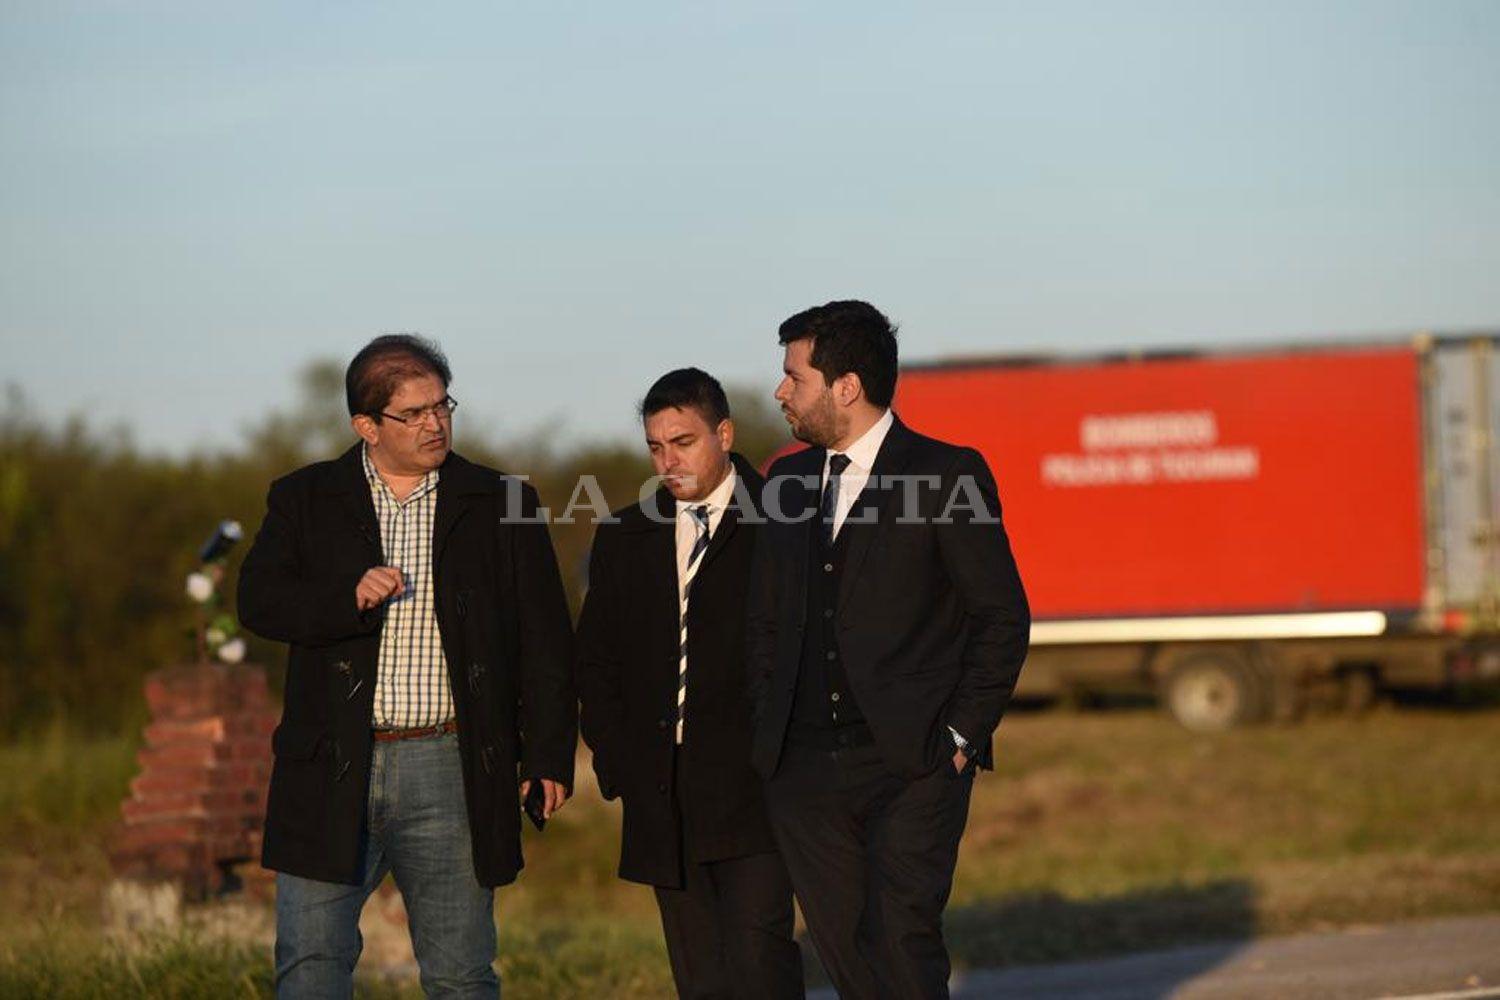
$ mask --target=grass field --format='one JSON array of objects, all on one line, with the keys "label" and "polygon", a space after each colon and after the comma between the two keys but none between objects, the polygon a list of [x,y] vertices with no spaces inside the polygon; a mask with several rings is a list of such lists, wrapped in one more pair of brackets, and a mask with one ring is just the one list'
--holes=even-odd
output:
[{"label": "grass field", "polygon": [[[1330,718],[1212,737],[1189,734],[1151,711],[1013,713],[1001,730],[997,772],[978,781],[947,922],[956,965],[977,966],[1066,959],[1151,947],[1358,923],[1500,909],[1500,710],[1382,709],[1360,719]],[[100,888],[109,878],[103,843],[133,768],[129,740],[81,741],[58,731],[32,744],[0,748],[0,890],[10,904],[0,916],[0,995],[266,996],[270,960],[263,945],[187,935],[124,947],[106,943],[100,932]],[[670,983],[649,891],[613,879],[618,813],[586,785],[542,837],[530,837],[527,868],[518,884],[500,892],[501,966],[508,997],[665,995]],[[413,984],[370,980],[370,995],[417,995]]]}]

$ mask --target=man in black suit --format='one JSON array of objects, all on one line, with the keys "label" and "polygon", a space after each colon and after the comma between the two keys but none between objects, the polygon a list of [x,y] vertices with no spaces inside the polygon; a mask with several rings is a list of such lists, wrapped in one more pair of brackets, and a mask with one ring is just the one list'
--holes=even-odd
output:
[{"label": "man in black suit", "polygon": [[247,629],[290,645],[282,720],[273,737],[274,761],[265,826],[263,864],[277,871],[276,986],[280,997],[349,997],[361,945],[358,922],[364,902],[389,871],[405,902],[423,989],[428,996],[496,997],[493,887],[514,881],[521,863],[520,802],[538,781],[547,814],[561,806],[572,782],[577,729],[570,623],[558,569],[534,490],[519,480],[469,462],[451,451],[453,409],[448,362],[434,344],[400,334],[377,338],[357,354],[346,373],[347,403],[359,441],[336,460],[309,465],[271,484],[266,516],[240,571],[237,606]]},{"label": "man in black suit", "polygon": [[784,998],[804,995],[800,955],[793,937],[792,888],[767,820],[760,782],[749,766],[751,727],[744,668],[744,611],[762,478],[732,450],[734,431],[724,391],[710,374],[691,368],[667,373],[652,386],[640,407],[648,448],[662,487],[652,496],[617,513],[597,528],[578,636],[582,729],[604,797],[624,799],[620,877],[654,886],[678,994],[694,998]]},{"label": "man in black suit", "polygon": [[785,376],[775,394],[795,436],[813,447],[783,458],[770,469],[748,608],[748,671],[757,716],[752,763],[766,779],[771,820],[816,948],[842,997],[946,997],[950,965],[941,929],[976,767],[992,767],[991,739],[1014,687],[1029,641],[1029,610],[1003,527],[995,483],[978,452],[929,439],[906,428],[890,410],[898,372],[895,330],[880,312],[865,302],[845,301],[809,309],[781,324]]}]

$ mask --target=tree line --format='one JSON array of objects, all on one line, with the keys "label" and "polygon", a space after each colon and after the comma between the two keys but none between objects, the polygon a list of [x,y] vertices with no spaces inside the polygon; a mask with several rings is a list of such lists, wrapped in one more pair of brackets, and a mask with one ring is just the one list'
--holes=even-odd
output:
[{"label": "tree line", "polygon": [[[224,517],[241,521],[247,537],[229,556],[222,596],[232,609],[237,569],[264,512],[265,491],[272,480],[306,463],[338,455],[355,440],[342,404],[342,368],[335,362],[316,362],[300,375],[300,401],[286,412],[272,414],[250,429],[238,449],[174,458],[142,453],[124,432],[99,428],[76,416],[57,426],[38,418],[19,388],[8,390],[0,423],[0,728],[11,740],[59,723],[83,732],[126,732],[144,723],[143,676],[155,669],[193,659],[194,608],[183,590],[200,544]],[[581,475],[592,475],[612,509],[633,502],[652,471],[643,445],[613,442],[583,443],[559,447],[540,430],[514,441],[496,442],[459,419],[455,448],[472,460],[527,476],[556,514],[569,504]],[[786,440],[785,426],[766,392],[727,387],[738,431],[737,448],[757,465]],[[588,549],[594,528],[587,509],[571,524],[550,524],[562,574],[575,613],[586,583]],[[267,665],[273,686],[280,687],[284,652],[279,646],[248,635],[250,660]]]}]

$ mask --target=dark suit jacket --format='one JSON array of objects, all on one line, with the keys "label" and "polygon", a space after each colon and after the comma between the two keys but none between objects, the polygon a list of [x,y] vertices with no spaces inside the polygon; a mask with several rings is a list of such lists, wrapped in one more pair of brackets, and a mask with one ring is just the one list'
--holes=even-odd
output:
[{"label": "dark suit jacket", "polygon": [[[689,603],[686,732],[673,799],[674,717],[679,675],[679,627],[673,498],[663,490],[648,500],[656,521],[638,503],[616,513],[617,523],[599,525],[592,550],[589,587],[579,623],[579,680],[583,737],[594,753],[594,766],[605,798],[623,797],[624,818],[619,876],[635,882],[680,887],[683,851],[675,808],[682,807],[689,856],[698,861],[720,860],[774,849],[758,779],[750,767],[750,710],[744,683],[744,609],[757,524],[744,522],[743,511],[732,502],[712,536],[695,579]],[[735,493],[753,507],[763,481],[741,457],[733,456],[741,487]]]},{"label": "dark suit jacket", "polygon": [[[837,608],[837,640],[850,685],[888,768],[902,777],[916,778],[951,760],[955,748],[947,729],[950,725],[972,743],[981,766],[992,766],[991,738],[1012,693],[1029,643],[1029,609],[1003,526],[995,483],[980,453],[918,435],[896,419],[879,450],[869,483],[840,532],[849,532]],[[764,503],[769,521],[760,534],[748,608],[748,670],[757,716],[753,761],[760,774],[771,777],[778,767],[793,705],[805,622],[810,539],[819,506],[824,449],[815,448],[783,457],[769,471]],[[911,485],[882,488],[876,477],[928,477]]]},{"label": "dark suit jacket", "polygon": [[[371,725],[383,607],[357,613],[354,587],[367,569],[384,563],[378,525],[358,445],[336,460],[307,466],[272,484],[265,518],[241,568],[237,606],[244,626],[263,637],[290,644],[283,718],[273,737],[274,758],[262,861],[268,868],[329,882],[357,883],[372,744]],[[451,453],[440,471],[433,541],[435,609],[454,699],[475,868],[479,881],[491,887],[513,881],[521,865],[518,777],[544,777],[572,784],[577,707],[571,671],[571,628],[558,570],[545,524],[513,522],[534,515],[539,503],[532,487]]]}]

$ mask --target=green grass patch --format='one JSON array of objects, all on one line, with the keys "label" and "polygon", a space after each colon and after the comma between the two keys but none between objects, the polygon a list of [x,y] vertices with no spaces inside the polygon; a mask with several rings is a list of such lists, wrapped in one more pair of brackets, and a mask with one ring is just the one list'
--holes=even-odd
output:
[{"label": "green grass patch", "polygon": [[262,948],[220,940],[179,937],[157,939],[126,946],[79,940],[77,935],[59,935],[31,941],[24,946],[0,945],[0,997],[47,997],[56,1000],[92,1000],[99,997],[133,997],[172,1000],[195,998],[258,998],[270,995],[272,974],[269,957]]},{"label": "green grass patch", "polygon": [[[125,943],[106,941],[80,933],[77,928],[54,928],[21,944],[0,944],[0,997],[46,997],[58,1000],[94,1000],[99,997],[174,1000],[269,997],[274,993],[270,949],[262,945],[191,934],[154,936]],[[549,1000],[561,997],[670,997],[673,987],[657,928],[622,921],[596,918],[571,922],[557,921],[501,930],[498,966],[508,1000]],[[395,979],[377,972],[362,972],[357,991],[361,997],[420,1000],[420,986],[410,977]]]},{"label": "green grass patch", "polygon": [[[959,968],[1072,959],[1155,947],[1370,922],[1500,910],[1500,709],[1384,709],[1360,719],[1314,718],[1299,725],[1206,736],[1188,733],[1151,711],[1014,713],[1003,726],[997,749],[998,771],[978,779],[947,920],[949,943]],[[269,948],[264,940],[234,944],[189,937],[165,939],[133,952],[105,943],[99,930],[99,892],[109,877],[103,847],[134,768],[132,739],[82,740],[58,730],[22,745],[0,748],[0,889],[11,903],[0,922],[0,995],[261,996],[269,990]],[[527,866],[518,883],[497,894],[502,973],[508,997],[670,996],[670,978],[651,892],[616,879],[620,811],[589,787],[584,763],[579,793],[540,836],[527,836]],[[419,996],[414,982],[380,980],[371,961],[366,983],[371,995]]]},{"label": "green grass patch", "polygon": [[136,737],[80,737],[56,722],[39,735],[24,742],[0,746],[0,840],[8,843],[40,836],[44,839],[90,837],[118,817],[120,804],[136,771],[134,754],[139,742]]}]

